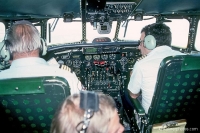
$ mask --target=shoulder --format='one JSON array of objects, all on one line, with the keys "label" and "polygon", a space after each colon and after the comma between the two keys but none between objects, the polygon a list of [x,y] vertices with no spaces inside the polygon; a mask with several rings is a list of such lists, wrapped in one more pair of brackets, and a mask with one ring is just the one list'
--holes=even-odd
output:
[{"label": "shoulder", "polygon": [[61,65],[60,68],[62,70],[66,71],[70,73],[72,73],[72,72],[71,68],[65,65]]},{"label": "shoulder", "polygon": [[141,56],[141,57],[137,59],[137,62],[140,62],[148,56],[146,55],[145,55]]}]

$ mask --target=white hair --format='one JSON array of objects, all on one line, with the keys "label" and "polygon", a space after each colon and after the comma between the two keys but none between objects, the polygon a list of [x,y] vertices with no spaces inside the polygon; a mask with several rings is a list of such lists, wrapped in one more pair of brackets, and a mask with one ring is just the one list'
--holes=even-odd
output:
[{"label": "white hair", "polygon": [[14,24],[7,32],[6,38],[7,44],[8,48],[9,47],[11,54],[17,52],[15,53],[20,53],[29,52],[34,50],[39,49],[41,48],[41,44],[40,35],[37,29],[33,25],[27,24]]}]

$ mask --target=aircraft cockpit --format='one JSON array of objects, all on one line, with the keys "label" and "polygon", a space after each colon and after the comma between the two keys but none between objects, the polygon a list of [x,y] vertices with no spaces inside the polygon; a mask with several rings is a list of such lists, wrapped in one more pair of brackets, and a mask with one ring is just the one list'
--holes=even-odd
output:
[{"label": "aircraft cockpit", "polygon": [[[136,127],[139,123],[134,123],[133,116],[136,112],[127,111],[124,106],[123,100],[124,90],[127,90],[128,84],[130,79],[130,75],[135,63],[143,57],[139,49],[141,29],[145,26],[154,23],[163,23],[170,27],[172,34],[171,48],[187,55],[194,55],[199,56],[200,46],[200,0],[145,0],[41,0],[43,1],[36,0],[32,1],[22,0],[8,0],[6,1],[0,0],[0,41],[2,41],[0,45],[0,70],[3,71],[10,67],[10,62],[4,60],[6,57],[2,52],[7,31],[16,21],[23,20],[28,20],[38,29],[47,49],[47,54],[40,57],[48,61],[55,60],[59,67],[75,74],[82,84],[84,89],[91,91],[103,93],[110,96],[115,100],[120,118],[120,122],[126,127],[125,133],[142,132],[141,129],[145,129],[144,132],[151,132],[151,128],[149,125],[150,131],[141,125]],[[195,96],[199,101],[199,83],[190,81],[198,87]],[[144,116],[141,123],[145,123]],[[197,63],[196,70],[199,64]],[[169,109],[167,113],[172,110]],[[50,132],[45,130],[44,132]]]}]

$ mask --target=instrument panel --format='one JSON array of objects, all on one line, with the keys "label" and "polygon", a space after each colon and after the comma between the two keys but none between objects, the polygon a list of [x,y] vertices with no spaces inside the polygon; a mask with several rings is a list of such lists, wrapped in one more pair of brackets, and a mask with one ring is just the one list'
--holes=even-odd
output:
[{"label": "instrument panel", "polygon": [[127,45],[123,44],[117,45],[118,44],[113,45],[104,45],[100,44],[90,45],[92,44],[81,46],[80,45],[66,46],[62,48],[50,50],[47,55],[47,60],[54,57],[60,65],[65,65],[72,69],[71,71],[75,72],[82,84],[86,89],[91,91],[100,92],[112,96],[115,101],[117,106],[118,112],[120,115],[122,121],[123,117],[123,105],[121,97],[128,84],[130,76],[130,72],[137,59],[141,57],[140,52],[137,48],[138,44],[133,44]]},{"label": "instrument panel", "polygon": [[93,22],[94,21],[98,22],[102,22],[102,20],[111,19],[116,20],[120,18],[123,20],[127,18],[131,13],[136,6],[137,4],[134,2],[106,2],[105,7],[99,8],[99,5],[93,6],[93,8],[90,8],[90,6],[88,6],[87,12],[86,16],[87,14],[87,19]]},{"label": "instrument panel", "polygon": [[87,90],[98,91],[108,94],[114,97],[116,95],[112,93],[114,93],[124,89],[127,87],[127,83],[130,76],[130,71],[138,58],[141,56],[139,51],[135,45],[123,46],[122,44],[118,45],[106,45],[106,46],[99,44],[100,45],[96,44],[91,46],[92,45],[78,47],[76,46],[68,48],[67,47],[57,50],[53,50],[47,53],[51,53],[48,58],[52,58],[52,56],[61,64],[70,67],[72,71],[76,73],[77,76]]}]

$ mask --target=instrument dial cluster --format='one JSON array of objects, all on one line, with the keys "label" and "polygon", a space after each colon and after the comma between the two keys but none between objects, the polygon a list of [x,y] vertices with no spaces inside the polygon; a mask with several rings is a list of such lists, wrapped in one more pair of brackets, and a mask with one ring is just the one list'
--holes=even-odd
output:
[{"label": "instrument dial cluster", "polygon": [[108,91],[112,92],[113,91],[117,91],[122,87],[118,88],[118,87],[122,85],[125,89],[127,85],[127,81],[121,81],[129,79],[129,77],[126,77],[130,71],[130,69],[132,69],[135,62],[140,56],[140,54],[139,50],[135,47],[128,47],[110,46],[112,47],[106,46],[105,48],[101,46],[97,47],[82,47],[84,48],[77,50],[75,46],[72,50],[68,50],[67,52],[63,52],[59,54],[57,53],[55,54],[59,57],[56,57],[57,61],[59,61],[60,64],[65,65],[71,68],[71,71],[76,73],[77,77],[81,80],[82,84],[89,90]]},{"label": "instrument dial cluster", "polygon": [[[61,52],[59,49],[59,52],[53,54],[57,56],[55,57],[54,57],[60,64],[68,66],[70,68],[71,72],[74,72],[86,90],[94,91],[97,92],[101,92],[105,94],[109,95],[115,99],[115,100],[119,98],[121,93],[122,92],[127,88],[130,76],[130,71],[138,58],[140,57],[140,53],[138,49],[136,47],[132,46],[127,47],[119,45],[113,45],[109,46],[107,45],[104,47],[101,45],[96,44],[98,45],[84,47],[77,49],[77,47],[75,46],[66,52],[65,51]],[[118,102],[119,108],[121,107],[120,102]],[[121,8],[120,5],[119,8]],[[67,49],[66,47],[65,50]]]}]

